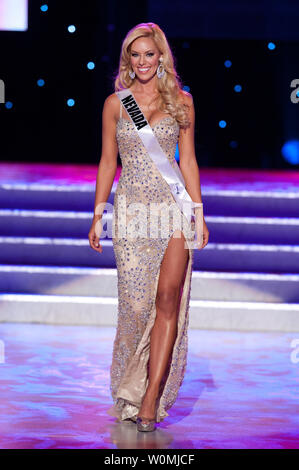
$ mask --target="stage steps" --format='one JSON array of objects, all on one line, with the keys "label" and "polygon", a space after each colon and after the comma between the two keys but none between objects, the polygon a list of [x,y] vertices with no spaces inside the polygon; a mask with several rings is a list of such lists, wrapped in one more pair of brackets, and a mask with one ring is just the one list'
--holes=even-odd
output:
[{"label": "stage steps", "polygon": [[[0,189],[0,322],[28,322],[74,324],[117,325],[117,275],[112,239],[102,239],[103,253],[97,253],[91,249],[87,238],[92,218],[94,194],[94,183],[60,184],[55,179],[44,182],[1,181]],[[192,280],[189,323],[190,328],[261,331],[299,331],[299,194],[292,185],[291,190],[267,187],[243,190],[230,183],[221,186],[219,181],[213,181],[213,173],[208,170],[209,181],[202,187],[205,217],[210,233],[210,241],[203,250],[195,250]],[[104,222],[111,226],[115,182],[108,202]]]}]

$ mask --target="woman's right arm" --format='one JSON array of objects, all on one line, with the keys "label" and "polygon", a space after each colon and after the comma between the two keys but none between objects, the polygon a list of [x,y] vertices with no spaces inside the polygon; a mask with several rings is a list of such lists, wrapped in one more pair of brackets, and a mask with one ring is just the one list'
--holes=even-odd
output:
[{"label": "woman's right arm", "polygon": [[116,139],[116,110],[119,105],[118,97],[114,94],[107,97],[104,103],[102,114],[102,147],[101,156],[98,168],[96,184],[94,210],[94,214],[90,231],[88,236],[89,238],[90,246],[97,251],[102,252],[102,248],[99,244],[100,233],[102,226],[101,218],[107,201],[111,191],[117,168],[117,163],[118,147]]}]

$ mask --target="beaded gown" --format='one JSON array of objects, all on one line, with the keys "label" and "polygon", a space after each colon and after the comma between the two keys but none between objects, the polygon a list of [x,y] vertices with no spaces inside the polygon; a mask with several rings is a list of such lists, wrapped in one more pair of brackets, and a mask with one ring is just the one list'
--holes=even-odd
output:
[{"label": "beaded gown", "polygon": [[[181,285],[177,321],[177,336],[160,387],[157,412],[157,422],[162,421],[168,415],[167,411],[174,403],[183,380],[187,363],[189,308],[193,259],[194,221],[188,222],[176,203],[169,186],[150,157],[133,124],[120,104],[120,115],[116,128],[116,138],[122,165],[122,170],[114,196],[113,222],[114,232],[112,238],[117,270],[118,302],[118,317],[110,370],[110,389],[114,404],[108,411],[109,415],[117,417],[120,422],[129,419],[135,421],[148,384],[150,341],[150,333],[155,321],[156,313],[155,303],[161,264],[169,242],[175,230],[175,216],[171,210],[168,217],[161,216],[162,212],[158,212],[158,235],[150,236],[149,205],[153,203],[171,205],[175,204],[182,219],[181,227],[189,253],[184,279]],[[179,124],[170,114],[153,125],[152,129],[170,163],[175,162],[175,153],[179,135]],[[126,225],[139,214],[143,215],[142,222],[136,225],[132,232],[124,236],[120,220],[126,214]],[[128,208],[133,202],[136,207],[132,213]],[[135,203],[142,203],[142,207],[148,209],[145,214],[139,206]],[[124,111],[128,117],[121,117]],[[146,225],[147,234],[142,231]],[[138,236],[141,225],[142,233]]]}]

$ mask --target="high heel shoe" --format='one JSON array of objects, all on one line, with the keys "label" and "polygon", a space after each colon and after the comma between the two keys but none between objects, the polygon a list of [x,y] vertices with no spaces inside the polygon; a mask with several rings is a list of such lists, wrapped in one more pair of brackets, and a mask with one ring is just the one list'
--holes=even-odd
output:
[{"label": "high heel shoe", "polygon": [[159,398],[156,399],[155,408],[155,418],[147,418],[143,416],[137,416],[136,422],[138,431],[146,432],[150,432],[155,430],[156,428],[157,411]]},{"label": "high heel shoe", "polygon": [[[137,425],[137,429],[138,431],[147,432],[154,431],[156,428],[156,418],[152,419],[147,418],[143,417],[138,417],[136,421]],[[144,421],[142,420],[146,420],[146,422]]]}]

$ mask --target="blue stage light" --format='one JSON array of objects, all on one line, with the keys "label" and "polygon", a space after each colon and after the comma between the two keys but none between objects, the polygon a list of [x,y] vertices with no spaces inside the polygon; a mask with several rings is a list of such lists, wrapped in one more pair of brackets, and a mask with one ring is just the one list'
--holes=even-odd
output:
[{"label": "blue stage light", "polygon": [[283,146],[282,147],[281,152],[286,161],[287,161],[291,164],[295,165],[299,164],[299,140],[295,139],[291,139],[291,140],[285,142]]},{"label": "blue stage light", "polygon": [[238,142],[233,140],[233,142],[232,140],[229,144],[231,148],[237,148],[238,146]]},{"label": "blue stage light", "polygon": [[70,33],[74,33],[76,30],[76,29],[75,25],[70,25],[68,26],[68,30]]},{"label": "blue stage light", "polygon": [[44,12],[48,11],[48,5],[46,4],[44,4],[40,6],[41,11]]},{"label": "blue stage light", "polygon": [[5,106],[7,109],[11,109],[13,107],[13,103],[9,101],[8,100],[5,104]]},{"label": "blue stage light", "polygon": [[222,120],[220,121],[219,122],[219,127],[224,128],[225,128],[227,124],[226,121]]},{"label": "blue stage light", "polygon": [[232,62],[230,60],[226,60],[224,63],[225,67],[229,68],[230,66],[231,68]]},{"label": "blue stage light", "polygon": [[91,70],[95,68],[95,63],[91,61],[89,63],[88,61],[87,68]]},{"label": "blue stage light", "polygon": [[75,100],[73,99],[68,99],[67,101],[67,105],[70,107],[74,106],[75,102]]},{"label": "blue stage light", "polygon": [[239,85],[235,85],[234,88],[234,89],[236,92],[240,92],[242,90],[242,86],[238,84]]},{"label": "blue stage light", "polygon": [[37,85],[40,87],[44,86],[45,85],[45,81],[42,79],[38,79],[37,81]]},{"label": "blue stage light", "polygon": [[188,92],[190,92],[190,87],[188,86],[184,86],[183,89],[184,90]]},{"label": "blue stage light", "polygon": [[277,47],[276,46],[273,42],[269,42],[268,44],[268,48],[269,50],[273,50]]}]

